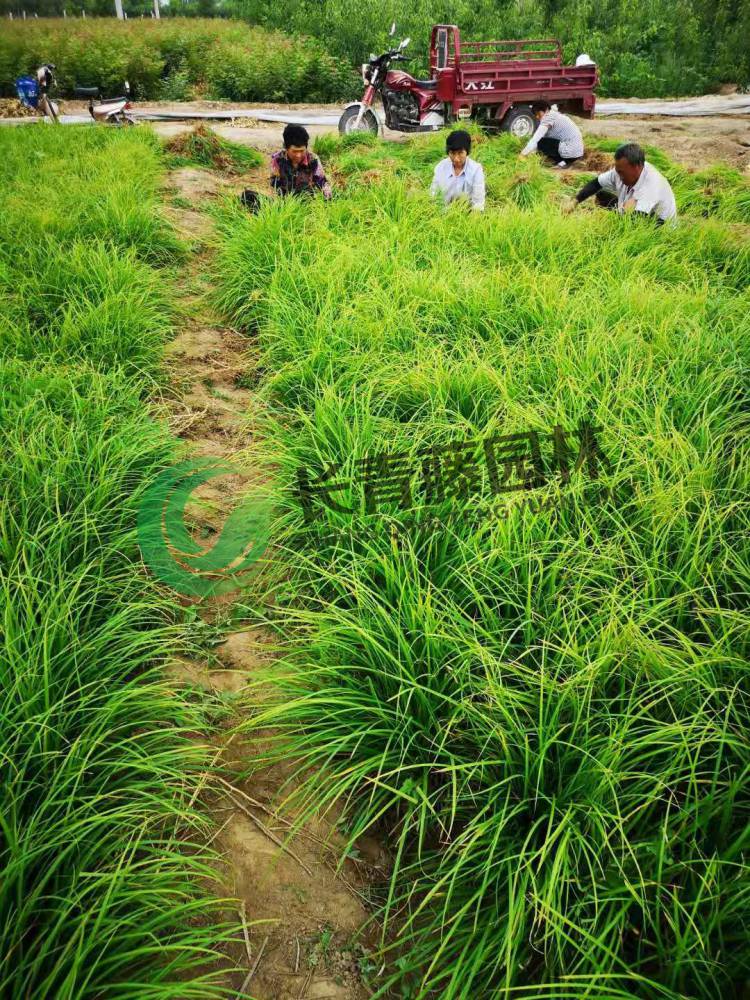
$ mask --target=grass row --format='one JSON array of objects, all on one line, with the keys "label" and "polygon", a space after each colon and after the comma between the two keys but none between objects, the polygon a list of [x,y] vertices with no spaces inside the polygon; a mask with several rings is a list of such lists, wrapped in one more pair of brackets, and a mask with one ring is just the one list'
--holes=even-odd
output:
[{"label": "grass row", "polygon": [[[391,840],[396,865],[383,897],[384,951],[392,970],[372,983],[374,994],[450,1000],[478,997],[717,1000],[741,995],[750,967],[745,927],[750,919],[750,740],[748,593],[750,584],[748,411],[750,251],[743,230],[702,215],[706,200],[690,204],[694,179],[670,167],[685,219],[674,231],[603,211],[563,216],[550,196],[556,182],[535,164],[516,164],[517,147],[502,138],[476,150],[488,169],[490,204],[483,216],[430,202],[423,188],[440,141],[420,138],[400,147],[325,139],[316,148],[349,185],[332,203],[273,203],[252,218],[227,206],[217,269],[220,302],[257,342],[269,417],[263,434],[277,473],[274,559],[281,569],[271,618],[292,637],[289,654],[274,674],[278,700],[248,724],[276,734],[269,757],[298,759],[301,785],[288,794],[302,816],[341,803],[351,837],[376,828]],[[545,482],[522,490],[511,466],[498,512],[481,445],[495,435],[538,433]],[[553,427],[563,427],[577,457],[579,422],[591,423],[608,462],[574,471],[566,485],[553,459]],[[337,489],[314,495],[312,524],[306,523],[298,487],[299,470]],[[731,176],[724,187],[724,218],[744,218],[743,190]],[[437,514],[447,528],[404,528],[409,514]],[[501,197],[522,176],[533,198]]]},{"label": "grass row", "polygon": [[172,603],[140,573],[135,526],[139,495],[174,453],[170,436],[146,415],[145,397],[160,383],[161,348],[171,328],[164,267],[180,260],[182,249],[157,211],[156,194],[161,169],[158,145],[149,132],[41,128],[0,133],[0,396],[4,403],[0,441],[0,704],[0,756],[3,774],[0,808],[0,995],[36,1000],[115,997],[204,999],[224,995],[213,968],[228,929],[203,887],[215,860],[204,848],[208,823],[193,803],[210,758],[202,734],[210,723],[210,708],[183,700],[165,681],[159,665],[171,652],[190,646]]},{"label": "grass row", "polygon": [[[543,166],[542,158],[533,156],[523,162],[515,157],[523,144],[508,134],[491,137],[472,127],[472,154],[485,168],[489,200],[501,203],[510,202],[520,208],[530,208],[574,192],[590,177],[612,166],[612,155],[621,141],[587,137],[586,145],[592,172],[588,174],[565,172],[561,178]],[[427,137],[418,144],[385,142],[366,133],[355,133],[344,137],[329,133],[315,138],[315,150],[334,175],[346,186],[379,184],[384,177],[401,177],[413,188],[428,187],[435,163],[445,155],[445,132]],[[726,222],[750,224],[750,181],[738,170],[720,163],[697,171],[690,171],[672,161],[657,147],[645,146],[647,158],[666,176],[674,190],[679,213],[693,217],[717,219]]]}]

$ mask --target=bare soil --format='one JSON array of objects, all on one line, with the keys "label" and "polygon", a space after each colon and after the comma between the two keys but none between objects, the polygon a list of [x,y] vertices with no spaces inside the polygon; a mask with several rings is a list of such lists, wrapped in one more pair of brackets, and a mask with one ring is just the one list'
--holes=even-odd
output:
[{"label": "bare soil", "polygon": [[[370,995],[362,981],[360,964],[374,947],[374,930],[355,942],[354,937],[369,916],[365,893],[369,884],[386,876],[389,862],[385,848],[369,836],[357,841],[357,857],[347,857],[337,873],[345,841],[336,826],[337,812],[306,822],[297,836],[285,845],[291,818],[277,809],[279,790],[292,773],[292,762],[258,768],[249,779],[239,776],[264,750],[264,733],[248,739],[233,732],[243,718],[241,697],[213,738],[214,760],[222,767],[223,779],[208,778],[203,798],[216,824],[212,844],[226,862],[211,889],[218,897],[235,899],[225,916],[238,922],[237,938],[229,956],[239,970],[227,974],[227,986],[262,1000],[362,1000]],[[188,445],[191,454],[230,460],[240,474],[216,477],[195,492],[187,513],[196,540],[214,538],[244,489],[267,474],[252,463],[262,406],[250,388],[255,357],[249,338],[225,324],[209,305],[212,219],[205,209],[214,199],[250,186],[264,189],[264,170],[230,178],[205,169],[182,168],[171,171],[165,191],[166,214],[193,250],[178,282],[179,332],[166,352],[171,390],[154,403],[154,409]],[[231,596],[199,604],[198,614],[219,640],[204,660],[179,659],[168,666],[167,677],[176,687],[202,690],[207,698],[233,699],[253,686],[251,698],[255,706],[262,705],[267,673],[278,659],[279,641],[263,629],[236,624]]]},{"label": "bare soil", "polygon": [[687,168],[700,169],[719,162],[747,171],[750,167],[750,117],[740,116],[673,117],[643,116],[605,117],[579,121],[584,135],[644,143],[659,147],[674,160]]},{"label": "bare soil", "polygon": [[[750,116],[734,115],[714,115],[702,117],[682,117],[641,115],[603,116],[579,122],[585,135],[643,142],[661,147],[679,163],[689,168],[699,169],[720,161],[742,170],[750,168]],[[150,102],[137,106],[141,110],[199,111],[224,110],[253,110],[298,111],[305,115],[340,115],[343,104],[310,104],[236,103],[209,101],[190,102]],[[209,123],[211,128],[222,136],[240,144],[251,145],[264,152],[271,152],[279,147],[283,124],[253,121],[249,124],[238,119],[231,124],[220,122]],[[154,127],[161,136],[174,136],[192,127],[190,122],[155,122]],[[65,101],[65,111],[70,114],[87,113],[84,102]],[[336,126],[311,126],[306,126],[312,138],[336,130]],[[393,141],[404,141],[406,135],[386,130],[385,137]]]}]

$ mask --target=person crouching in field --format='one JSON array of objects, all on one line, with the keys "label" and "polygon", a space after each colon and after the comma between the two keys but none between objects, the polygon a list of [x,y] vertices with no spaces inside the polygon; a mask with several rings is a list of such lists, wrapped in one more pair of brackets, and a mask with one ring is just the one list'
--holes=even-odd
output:
[{"label": "person crouching in field", "polygon": [[312,194],[321,192],[326,200],[331,199],[331,189],[319,160],[308,151],[309,135],[306,129],[300,125],[290,124],[284,129],[283,136],[284,149],[272,155],[270,183],[277,196]]},{"label": "person crouching in field", "polygon": [[636,143],[622,144],[614,153],[614,168],[603,173],[582,187],[575,197],[566,207],[565,212],[573,211],[578,204],[595,194],[598,206],[624,213],[633,212],[656,217],[658,225],[677,218],[676,203],[670,184],[654,166],[646,161],[643,149]]},{"label": "person crouching in field", "polygon": [[469,157],[471,146],[471,138],[467,131],[457,130],[449,134],[446,141],[447,157],[436,165],[430,190],[431,197],[435,197],[438,193],[442,194],[445,205],[459,198],[467,198],[474,210],[483,211],[485,206],[485,181],[483,168],[479,163]]},{"label": "person crouching in field", "polygon": [[581,131],[570,118],[556,110],[546,101],[541,101],[533,105],[534,115],[539,124],[534,134],[519,155],[524,157],[537,150],[550,158],[559,169],[584,156],[584,145]]}]

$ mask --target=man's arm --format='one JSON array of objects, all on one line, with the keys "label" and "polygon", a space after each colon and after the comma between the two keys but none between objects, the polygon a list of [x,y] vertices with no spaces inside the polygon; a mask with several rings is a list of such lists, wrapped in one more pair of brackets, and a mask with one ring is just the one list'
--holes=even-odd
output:
[{"label": "man's arm", "polygon": [[643,199],[633,199],[625,205],[625,210],[628,211],[628,206],[632,204],[630,211],[633,216],[648,217],[654,219],[657,225],[664,225],[664,220],[657,214],[660,208],[661,202],[657,199],[649,198]]},{"label": "man's arm", "polygon": [[602,185],[597,177],[590,181],[581,188],[575,196],[576,203],[580,203],[592,196],[602,189]]},{"label": "man's arm", "polygon": [[577,205],[603,189],[604,185],[600,183],[600,175],[587,183],[578,191],[574,198],[567,198],[563,205],[563,213],[568,214],[574,211]]},{"label": "man's arm", "polygon": [[473,181],[471,193],[471,204],[473,209],[479,211],[483,211],[485,206],[485,196],[486,196],[484,172],[482,166],[478,165]]},{"label": "man's arm", "polygon": [[524,156],[536,151],[539,140],[545,136],[551,126],[541,123],[529,141],[519,155]]},{"label": "man's arm", "polygon": [[320,191],[321,190],[326,200],[330,200],[332,196],[331,188],[323,170],[320,160],[316,158],[315,167],[313,173],[313,181]]},{"label": "man's arm", "polygon": [[654,213],[657,208],[659,203],[658,198],[652,195],[646,194],[646,195],[632,199],[633,203],[633,211],[638,213],[650,215]]},{"label": "man's arm", "polygon": [[276,155],[272,155],[271,160],[270,185],[275,195],[283,195],[283,189],[281,175],[277,157]]},{"label": "man's arm", "polygon": [[440,162],[434,167],[433,177],[430,188],[430,193],[431,197],[435,197],[438,192],[439,188],[439,180]]}]

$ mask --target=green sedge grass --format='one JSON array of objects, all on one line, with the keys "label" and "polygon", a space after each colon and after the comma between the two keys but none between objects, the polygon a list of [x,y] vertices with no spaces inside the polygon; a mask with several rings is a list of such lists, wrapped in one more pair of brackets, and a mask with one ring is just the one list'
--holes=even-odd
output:
[{"label": "green sedge grass", "polygon": [[[283,794],[297,821],[342,806],[350,839],[372,830],[390,840],[395,865],[379,907],[388,972],[370,983],[376,997],[395,989],[412,998],[720,998],[739,995],[750,972],[744,929],[749,903],[748,589],[750,584],[748,410],[750,257],[743,229],[689,210],[676,183],[685,218],[673,231],[603,212],[560,213],[558,182],[537,164],[517,165],[517,145],[507,137],[478,147],[487,169],[489,198],[484,216],[430,202],[424,190],[442,138],[387,145],[361,137],[319,139],[315,148],[348,182],[332,203],[273,203],[251,218],[228,204],[221,219],[216,295],[222,308],[254,338],[265,374],[259,389],[268,406],[263,449],[276,468],[274,555],[281,563],[274,604],[261,613],[289,637],[288,654],[272,671],[278,698],[245,727],[274,733],[264,759],[298,761]],[[566,487],[553,477],[536,494],[546,503],[493,514],[486,493],[450,496],[435,509],[449,527],[393,536],[388,527],[405,516],[395,503],[382,503],[380,516],[366,515],[359,460],[374,453],[404,453],[417,470],[423,449],[492,435],[575,427],[585,417],[599,427],[613,499],[603,498],[585,467]],[[314,521],[340,532],[328,539],[306,523],[295,485],[299,467],[334,471],[335,500],[353,514],[315,508]],[[533,198],[511,196],[518,183],[533,184]],[[740,198],[724,219],[743,222]],[[721,182],[739,194],[744,190],[733,176]]]},{"label": "green sedge grass", "polygon": [[195,800],[212,767],[209,707],[185,698],[164,678],[161,663],[192,646],[173,600],[143,572],[134,529],[140,496],[157,473],[174,458],[174,443],[144,410],[143,397],[164,378],[158,367],[170,327],[171,305],[164,289],[169,269],[185,253],[158,212],[159,142],[147,131],[34,128],[0,134],[0,397],[4,406],[0,447],[0,752],[4,778],[0,808],[0,881],[1,995],[42,1000],[113,996],[161,999],[236,995],[227,985],[225,947],[235,931],[221,902],[209,895],[220,859],[205,847],[212,825]]},{"label": "green sedge grass", "polygon": [[[410,181],[415,188],[429,183],[434,165],[445,153],[445,133],[438,132],[407,143],[386,142],[368,133],[354,133],[343,136],[328,134],[317,137],[314,144],[315,152],[345,179],[347,186],[372,183],[371,175],[399,176]],[[468,126],[472,141],[472,155],[485,169],[489,201],[510,202],[525,209],[555,201],[575,190],[569,181],[564,183],[543,165],[541,157],[533,155],[520,162],[516,158],[524,143],[505,133],[491,137],[474,126]],[[647,159],[663,173],[673,186],[679,214],[699,218],[712,218],[731,223],[750,224],[750,181],[738,170],[722,164],[694,172],[674,163],[658,147],[644,145]],[[586,140],[586,150],[613,153],[621,142],[588,136]],[[579,186],[595,174],[581,173]]]}]

